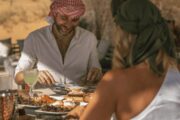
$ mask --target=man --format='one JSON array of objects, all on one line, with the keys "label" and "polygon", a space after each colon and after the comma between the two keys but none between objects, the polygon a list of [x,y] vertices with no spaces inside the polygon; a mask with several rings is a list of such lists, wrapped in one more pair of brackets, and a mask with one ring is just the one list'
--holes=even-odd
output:
[{"label": "man", "polygon": [[39,29],[30,33],[26,40],[25,39],[24,48],[22,54],[16,69],[15,75],[15,79],[18,84],[24,84],[24,76],[23,71],[27,70],[33,67],[35,62],[37,64],[37,68],[39,72],[38,77],[38,82],[44,85],[50,85],[56,82],[61,83],[65,82],[68,83],[76,83],[80,81],[84,78],[88,81],[96,81],[101,76],[101,71],[98,59],[96,48],[97,41],[95,35],[77,26],[80,18],[85,12],[85,6],[81,0],[54,0],[50,7],[50,11],[49,16],[51,23],[50,25]]}]

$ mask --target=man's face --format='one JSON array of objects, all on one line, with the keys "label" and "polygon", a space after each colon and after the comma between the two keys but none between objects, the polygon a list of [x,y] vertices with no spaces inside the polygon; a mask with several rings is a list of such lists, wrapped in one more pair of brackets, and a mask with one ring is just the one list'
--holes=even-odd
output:
[{"label": "man's face", "polygon": [[62,30],[62,32],[67,33],[71,31],[77,26],[79,22],[79,18],[77,19],[73,19],[66,15],[58,13],[57,15],[56,13],[55,19],[55,23],[58,28]]}]

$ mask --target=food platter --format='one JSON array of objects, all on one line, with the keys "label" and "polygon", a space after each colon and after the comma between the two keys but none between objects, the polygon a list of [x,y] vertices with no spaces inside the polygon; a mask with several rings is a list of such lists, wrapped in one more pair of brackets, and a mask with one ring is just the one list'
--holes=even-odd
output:
[{"label": "food platter", "polygon": [[71,92],[66,95],[70,96],[79,97],[83,97],[84,93],[82,92]]},{"label": "food platter", "polygon": [[62,115],[66,114],[74,108],[76,106],[71,107],[67,106],[69,107],[62,105],[59,101],[59,105],[58,103],[54,104],[50,104],[42,106],[40,109],[36,110],[35,109],[35,113],[39,114],[48,115]]},{"label": "food platter", "polygon": [[64,99],[64,96],[51,96],[49,97],[59,101]]},{"label": "food platter", "polygon": [[62,95],[64,95],[68,94],[69,91],[67,89],[63,88],[56,87],[51,90],[57,94]]},{"label": "food platter", "polygon": [[[27,111],[29,111],[26,113],[33,113],[34,115],[51,116],[63,116],[67,114],[68,112],[72,111],[75,107],[80,106],[86,106],[89,102],[90,101],[92,92],[96,89],[95,88],[94,86],[75,86],[77,85],[71,86],[65,86],[57,85],[53,88],[54,87],[48,88],[50,89],[54,92],[59,92],[64,91],[67,93],[61,94],[38,94],[35,96],[31,97],[24,95],[19,95],[19,102],[18,107],[23,108]],[[33,92],[37,92],[37,89],[36,91]],[[44,91],[43,89],[42,91]],[[58,91],[55,91],[56,90]]]},{"label": "food platter", "polygon": [[69,87],[70,90],[68,94],[66,95],[71,96],[79,96],[79,97],[83,96],[87,93],[91,93],[94,92],[95,88],[95,86],[72,86],[74,87]]}]

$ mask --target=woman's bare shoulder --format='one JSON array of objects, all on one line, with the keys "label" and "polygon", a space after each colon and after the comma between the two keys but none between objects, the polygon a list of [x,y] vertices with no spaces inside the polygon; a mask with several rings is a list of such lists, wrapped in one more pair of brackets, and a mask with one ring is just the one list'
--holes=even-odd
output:
[{"label": "woman's bare shoulder", "polygon": [[[140,78],[142,76],[138,74],[140,73],[144,74],[142,73],[143,71],[143,69],[137,69],[131,68],[129,69],[118,69],[112,70],[106,73],[103,77],[102,82],[106,82],[110,83],[106,85],[108,86],[112,86],[110,87],[113,88],[114,91],[119,91],[117,92],[121,91],[123,92],[124,90],[124,92],[129,89],[131,88],[128,86],[135,84],[136,84],[135,80]],[[118,94],[120,94],[119,92]]]},{"label": "woman's bare shoulder", "polygon": [[103,77],[101,81],[103,83],[108,83],[107,86],[110,86],[108,87],[113,88],[113,91],[117,91],[115,90],[119,91],[121,89],[127,88],[124,86],[128,85],[128,83],[130,80],[129,75],[130,77],[131,72],[130,74],[129,70],[117,69],[113,70],[112,70],[106,73]]},{"label": "woman's bare shoulder", "polygon": [[108,72],[104,75],[102,80],[107,81],[115,82],[123,80],[128,78],[129,71],[124,69],[115,69],[113,70],[112,70]]},{"label": "woman's bare shoulder", "polygon": [[115,92],[117,88],[117,84],[121,83],[119,82],[121,78],[122,80],[123,76],[126,76],[122,73],[124,72],[120,70],[112,70],[108,72],[103,76],[103,77],[97,87],[98,88],[97,91],[100,91],[98,90],[106,92],[111,93]]}]

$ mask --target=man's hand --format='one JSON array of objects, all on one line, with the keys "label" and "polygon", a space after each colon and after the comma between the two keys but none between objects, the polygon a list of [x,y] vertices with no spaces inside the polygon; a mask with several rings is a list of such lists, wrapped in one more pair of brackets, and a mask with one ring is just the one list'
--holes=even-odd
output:
[{"label": "man's hand", "polygon": [[95,82],[100,80],[102,76],[102,74],[101,69],[97,68],[93,68],[89,70],[87,77],[87,82]]},{"label": "man's hand", "polygon": [[39,71],[38,78],[38,82],[43,85],[51,85],[55,83],[55,81],[52,75],[47,71]]},{"label": "man's hand", "polygon": [[25,83],[24,80],[24,74],[21,70],[21,72],[18,72],[15,77],[15,82],[19,85],[23,85]]}]

